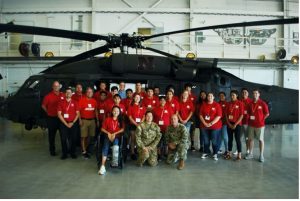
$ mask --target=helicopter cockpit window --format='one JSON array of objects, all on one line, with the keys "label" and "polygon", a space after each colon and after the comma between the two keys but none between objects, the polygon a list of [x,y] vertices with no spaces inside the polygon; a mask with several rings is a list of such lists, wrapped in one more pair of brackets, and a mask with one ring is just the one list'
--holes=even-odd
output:
[{"label": "helicopter cockpit window", "polygon": [[39,80],[35,80],[37,81],[32,82],[29,86],[28,88],[35,89],[38,85],[40,81]]}]

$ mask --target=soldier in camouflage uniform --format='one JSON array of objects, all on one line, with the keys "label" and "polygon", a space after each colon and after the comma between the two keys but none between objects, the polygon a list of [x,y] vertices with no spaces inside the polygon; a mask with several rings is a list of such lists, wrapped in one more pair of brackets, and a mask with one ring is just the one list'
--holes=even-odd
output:
[{"label": "soldier in camouflage uniform", "polygon": [[175,114],[171,116],[171,123],[167,128],[165,135],[166,142],[168,145],[168,154],[167,161],[165,161],[169,164],[174,163],[177,156],[179,160],[178,169],[181,170],[184,168],[184,161],[185,161],[187,157],[188,141],[188,133],[186,127],[178,122],[178,116]]},{"label": "soldier in camouflage uniform", "polygon": [[156,166],[158,162],[157,161],[157,146],[161,138],[162,134],[160,133],[160,129],[158,125],[156,123],[152,122],[153,118],[153,114],[149,111],[147,111],[145,117],[145,121],[140,124],[135,131],[137,147],[138,155],[137,165],[142,166],[146,160],[149,164],[151,166]]}]

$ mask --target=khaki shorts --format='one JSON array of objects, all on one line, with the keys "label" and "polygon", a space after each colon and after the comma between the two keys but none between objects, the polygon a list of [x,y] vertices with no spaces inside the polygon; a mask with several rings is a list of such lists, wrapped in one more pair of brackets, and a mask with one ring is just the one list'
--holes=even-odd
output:
[{"label": "khaki shorts", "polygon": [[264,139],[264,133],[265,127],[257,128],[249,126],[248,127],[248,137],[251,141],[252,139],[253,141],[254,137],[259,140],[263,141]]},{"label": "khaki shorts", "polygon": [[81,133],[81,137],[95,136],[96,128],[95,120],[90,120],[82,119],[82,126],[80,128]]}]

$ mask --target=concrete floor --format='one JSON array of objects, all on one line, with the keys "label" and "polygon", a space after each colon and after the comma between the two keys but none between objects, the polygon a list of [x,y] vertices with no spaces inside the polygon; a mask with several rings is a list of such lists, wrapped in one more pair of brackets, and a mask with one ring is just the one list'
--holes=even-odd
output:
[{"label": "concrete floor", "polygon": [[[265,164],[258,163],[258,146],[256,142],[255,155],[256,159],[251,161],[244,160],[237,162],[220,159],[216,162],[211,159],[201,160],[199,152],[189,154],[185,169],[181,171],[176,170],[176,165],[170,166],[161,161],[157,167],[151,168],[147,166],[140,168],[136,167],[130,159],[123,170],[109,169],[105,176],[98,176],[95,159],[85,160],[80,157],[74,160],[70,159],[62,161],[58,157],[50,157],[48,153],[47,138],[46,132],[39,129],[28,131],[24,130],[22,125],[0,119],[0,198],[110,198],[274,198],[299,198],[298,134],[299,129],[298,124],[286,125],[267,126],[265,134]],[[60,147],[59,140],[57,140],[58,153],[60,153]]]}]

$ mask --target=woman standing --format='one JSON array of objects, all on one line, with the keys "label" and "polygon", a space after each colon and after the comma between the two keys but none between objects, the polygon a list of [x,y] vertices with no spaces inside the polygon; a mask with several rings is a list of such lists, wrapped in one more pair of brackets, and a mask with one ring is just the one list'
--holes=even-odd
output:
[{"label": "woman standing", "polygon": [[236,90],[232,90],[230,94],[231,96],[231,100],[232,101],[228,102],[228,105],[226,109],[226,115],[227,129],[229,141],[228,142],[228,148],[229,152],[228,153],[225,157],[225,159],[230,159],[231,157],[232,146],[233,136],[234,135],[236,142],[238,153],[236,160],[241,160],[241,154],[242,150],[241,141],[241,128],[244,110],[244,106],[242,102],[237,99],[238,97],[238,91]]},{"label": "woman standing", "polygon": [[207,93],[207,102],[202,105],[201,107],[199,116],[201,123],[200,127],[202,132],[204,136],[204,153],[203,153],[201,158],[203,159],[207,158],[210,152],[209,148],[210,144],[210,141],[212,141],[213,151],[213,158],[216,162],[218,159],[217,154],[218,152],[221,133],[222,124],[221,119],[222,115],[222,111],[221,107],[218,103],[214,101],[214,96],[212,92]]}]

